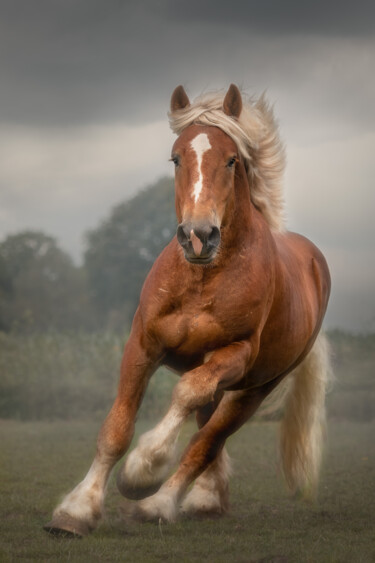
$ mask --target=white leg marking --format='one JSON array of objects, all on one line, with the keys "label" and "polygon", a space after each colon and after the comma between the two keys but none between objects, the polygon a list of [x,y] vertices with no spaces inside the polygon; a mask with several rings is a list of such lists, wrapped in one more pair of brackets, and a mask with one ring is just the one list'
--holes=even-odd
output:
[{"label": "white leg marking", "polygon": [[224,448],[217,458],[198,478],[190,492],[186,496],[181,506],[181,512],[191,514],[198,513],[210,513],[221,514],[228,510],[228,482],[231,471],[230,460],[228,454]]},{"label": "white leg marking", "polygon": [[203,133],[199,133],[191,142],[191,147],[196,154],[198,169],[198,179],[194,186],[193,193],[195,204],[198,200],[203,187],[203,179],[202,166],[203,156],[210,148],[211,150],[211,145],[209,140],[207,134]]},{"label": "white leg marking", "polygon": [[55,517],[60,513],[65,513],[76,519],[86,522],[91,526],[94,527],[101,516],[106,486],[112,466],[112,464],[102,462],[95,458],[90,469],[83,481],[76,486],[63,500],[57,507],[54,512]]},{"label": "white leg marking", "polygon": [[145,520],[154,520],[158,518],[161,518],[167,522],[172,522],[176,521],[178,514],[178,498],[177,489],[173,487],[167,482],[166,482],[157,493],[138,502],[135,506],[135,517]]},{"label": "white leg marking", "polygon": [[129,455],[126,460],[124,468],[124,476],[127,482],[134,487],[147,487],[162,481],[167,477],[170,467],[175,461],[176,444],[180,428],[185,419],[185,415],[177,405],[172,405],[167,414],[155,428],[140,437],[138,445]]}]

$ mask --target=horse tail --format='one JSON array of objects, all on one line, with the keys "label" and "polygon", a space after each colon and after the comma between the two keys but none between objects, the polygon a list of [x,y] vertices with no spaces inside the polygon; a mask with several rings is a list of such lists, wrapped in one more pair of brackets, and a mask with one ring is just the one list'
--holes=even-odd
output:
[{"label": "horse tail", "polygon": [[305,498],[311,499],[315,497],[322,455],[322,445],[325,432],[325,394],[332,375],[328,342],[324,334],[320,333],[311,350],[301,364],[286,378],[288,382],[284,408],[284,413],[281,423],[280,442],[281,465],[287,484],[293,492],[302,494]]}]

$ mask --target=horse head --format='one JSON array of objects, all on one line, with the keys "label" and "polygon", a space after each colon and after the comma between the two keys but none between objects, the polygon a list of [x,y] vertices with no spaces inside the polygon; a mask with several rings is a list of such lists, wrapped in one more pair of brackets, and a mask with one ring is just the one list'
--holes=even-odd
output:
[{"label": "horse head", "polygon": [[[233,207],[235,172],[240,160],[240,154],[235,142],[218,127],[198,124],[193,124],[185,128],[173,145],[171,159],[175,165],[176,212],[179,224],[177,230],[177,239],[184,251],[185,257],[189,262],[196,264],[209,264],[218,253],[221,237],[220,231]],[[224,99],[223,112],[228,116],[237,119],[242,111],[241,94],[236,86],[231,85]],[[188,97],[182,86],[178,86],[172,94],[171,103],[171,111],[183,110],[190,105]]]}]

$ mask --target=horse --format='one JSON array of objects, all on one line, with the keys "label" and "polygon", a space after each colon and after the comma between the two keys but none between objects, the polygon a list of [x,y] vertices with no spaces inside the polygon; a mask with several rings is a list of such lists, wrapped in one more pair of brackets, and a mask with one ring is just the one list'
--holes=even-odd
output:
[{"label": "horse", "polygon": [[[230,462],[225,447],[226,439],[240,428],[275,393],[284,386],[280,442],[282,469],[290,489],[312,497],[318,480],[323,432],[325,392],[329,376],[329,352],[321,328],[330,293],[330,275],[325,258],[314,244],[302,236],[286,230],[282,194],[282,180],[285,158],[273,112],[263,95],[256,101],[246,98],[233,83],[226,93],[214,92],[198,97],[192,104],[183,87],[179,85],[172,94],[169,116],[171,127],[178,137],[172,148],[171,160],[175,168],[175,200],[178,225],[176,234],[154,263],[144,284],[123,356],[117,397],[98,435],[96,454],[87,475],[58,505],[45,529],[50,533],[84,536],[96,527],[102,515],[106,487],[111,471],[130,445],[134,431],[136,414],[150,378],[158,366],[165,365],[181,376],[174,388],[168,412],[155,427],[140,437],[138,444],[127,457],[117,476],[117,485],[122,494],[131,500],[130,516],[140,520],[175,521],[179,514],[220,515],[228,511]],[[176,443],[179,431],[185,420],[195,411],[198,427],[174,471]]]}]

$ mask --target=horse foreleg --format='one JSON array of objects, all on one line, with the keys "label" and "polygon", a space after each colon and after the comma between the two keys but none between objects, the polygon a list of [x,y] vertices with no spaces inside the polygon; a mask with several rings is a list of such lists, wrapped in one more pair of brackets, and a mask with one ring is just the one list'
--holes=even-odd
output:
[{"label": "horse foreleg", "polygon": [[[193,410],[204,407],[214,400],[227,387],[233,385],[243,378],[247,368],[251,363],[253,357],[252,353],[253,349],[250,342],[243,342],[234,344],[216,351],[211,356],[207,363],[184,375],[174,389],[171,406],[167,414],[159,426],[165,429],[162,439],[157,443],[166,444],[168,440],[174,439],[182,423]],[[136,516],[148,518],[153,518],[159,515],[167,520],[173,520],[177,513],[177,504],[182,498],[181,490],[177,489],[177,495],[174,497],[173,488],[169,488],[170,480],[156,494],[142,501],[133,507],[130,512],[134,511]],[[206,428],[222,409],[223,398],[217,409],[204,427],[201,432]],[[210,463],[214,460],[221,450],[220,447],[210,459]],[[135,456],[144,452],[137,449],[133,455]],[[124,476],[127,477],[125,464]]]},{"label": "horse foreleg", "polygon": [[189,414],[197,408],[203,408],[210,404],[214,405],[221,393],[221,387],[234,383],[242,377],[251,357],[253,348],[249,342],[240,342],[218,350],[212,353],[207,362],[194,370],[184,374],[174,390],[170,407],[167,413],[160,423],[153,429],[140,437],[138,445],[128,456],[123,467],[119,473],[117,482],[120,492],[126,497],[132,499],[141,499],[148,496],[158,490],[166,478],[175,460],[176,444],[180,429]]},{"label": "horse foreleg", "polygon": [[229,479],[231,472],[231,465],[229,456],[225,447],[218,453],[215,460],[211,463],[196,480],[193,487],[183,500],[180,508],[180,512],[189,516],[208,517],[216,517],[225,514],[229,509]]},{"label": "horse foreleg", "polygon": [[99,433],[95,458],[85,478],[67,495],[54,511],[51,522],[43,527],[47,531],[56,534],[68,534],[80,536],[85,535],[95,528],[102,515],[106,486],[112,469],[115,464],[123,455],[130,443],[134,432],[135,417],[149,379],[156,366],[156,362],[151,359],[150,348],[145,348],[138,324],[136,320],[132,333],[125,348],[117,397]]},{"label": "horse foreleg", "polygon": [[[226,513],[229,509],[229,479],[231,472],[231,465],[230,458],[224,446],[215,459],[203,472],[196,480],[192,489],[183,500],[180,510],[182,513],[192,516],[217,516]],[[207,423],[217,406],[217,403],[211,403],[204,408],[197,411],[197,419],[198,427],[201,428]]]},{"label": "horse foreleg", "polygon": [[161,518],[166,521],[174,521],[178,513],[178,508],[190,484],[214,463],[222,453],[226,438],[238,429],[255,411],[265,396],[262,392],[234,391],[228,391],[206,425],[197,433],[193,437],[182,457],[177,470],[162,486],[156,494],[140,501],[131,509],[130,515],[136,519],[146,521]]},{"label": "horse foreleg", "polygon": [[185,417],[178,409],[173,406],[169,410],[167,414],[157,426],[140,437],[136,448],[130,452],[125,461],[117,476],[117,486],[122,495],[131,499],[141,499],[150,495],[156,492],[167,477],[171,467],[176,460],[176,448],[179,431]]}]

